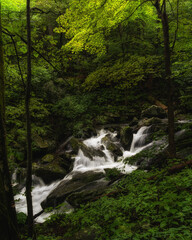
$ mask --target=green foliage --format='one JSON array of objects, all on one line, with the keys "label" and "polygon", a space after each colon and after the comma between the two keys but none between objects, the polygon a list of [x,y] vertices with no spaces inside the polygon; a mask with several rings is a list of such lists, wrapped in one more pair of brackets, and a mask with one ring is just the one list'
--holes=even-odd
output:
[{"label": "green foliage", "polygon": [[[191,239],[191,229],[192,223],[191,219],[192,203],[191,191],[192,181],[192,169],[186,169],[176,175],[166,176],[164,175],[165,171],[161,172],[146,172],[138,170],[123,178],[114,189],[109,192],[108,196],[103,197],[96,201],[97,202],[90,203],[76,210],[74,213],[58,217],[55,221],[50,219],[45,224],[45,230],[48,226],[50,227],[57,223],[65,230],[63,237],[74,236],[83,230],[87,230],[91,235],[94,231],[95,237],[94,239],[106,240],[113,239],[139,239],[145,240],[152,239],[156,240],[161,239],[171,240],[182,239]],[[155,173],[156,179],[152,180]]]},{"label": "green foliage", "polygon": [[121,171],[120,170],[116,168],[111,168],[113,169],[107,169],[105,170],[106,174],[106,179],[110,180],[114,180],[119,178],[118,177],[121,175]]},{"label": "green foliage", "polygon": [[128,59],[129,60],[125,61],[122,59],[120,59],[111,65],[110,63],[105,65],[104,65],[97,70],[88,75],[83,86],[88,90],[98,88],[102,86],[114,86],[120,89],[128,89],[137,85],[140,81],[144,81],[148,77],[150,76],[154,78],[161,76],[161,72],[157,71],[159,70],[154,67],[159,65],[160,60],[161,59],[156,56],[143,57],[139,56],[132,56],[128,57],[127,55]]},{"label": "green foliage", "polygon": [[18,212],[20,213],[17,213],[17,221],[19,225],[25,225],[27,220],[27,215],[22,212]]}]

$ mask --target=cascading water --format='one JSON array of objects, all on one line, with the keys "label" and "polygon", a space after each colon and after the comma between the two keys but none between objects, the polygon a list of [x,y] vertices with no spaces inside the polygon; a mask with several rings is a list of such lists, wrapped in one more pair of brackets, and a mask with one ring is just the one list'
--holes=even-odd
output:
[{"label": "cascading water", "polygon": [[131,156],[135,155],[143,150],[147,147],[151,146],[154,143],[152,142],[151,142],[147,144],[145,144],[147,136],[148,136],[149,131],[150,127],[144,126],[140,128],[136,134],[133,134],[133,139],[131,144],[130,151],[124,151],[123,156],[123,158],[131,157]]},{"label": "cascading water", "polygon": [[[102,130],[101,129],[96,137],[94,137],[90,138],[82,142],[90,149],[95,148],[93,149],[100,150],[104,153],[104,156],[95,156],[91,159],[85,156],[85,155],[82,150],[79,150],[78,154],[75,158],[74,166],[73,171],[80,171],[82,172],[91,170],[94,171],[104,171],[105,168],[121,168],[122,166],[122,162],[115,162],[114,157],[114,155],[107,149],[106,144],[102,140],[106,137],[104,136],[109,136],[112,140],[116,137],[117,133],[112,133],[108,131]],[[136,168],[132,166],[129,166],[130,168],[128,172],[132,171]]]},{"label": "cascading water", "polygon": [[[131,146],[130,151],[124,151],[122,147],[123,152],[123,156],[118,158],[118,161],[115,162],[114,155],[108,150],[104,141],[103,140],[107,135],[115,142],[116,133],[112,133],[104,130],[100,130],[96,136],[83,141],[83,142],[89,149],[93,149],[98,150],[103,153],[102,156],[97,155],[92,157],[91,159],[87,156],[85,156],[84,152],[80,149],[75,159],[74,166],[72,172],[67,175],[64,179],[70,179],[75,172],[83,172],[92,170],[93,171],[103,171],[107,168],[117,168],[127,173],[130,173],[137,168],[134,166],[128,165],[124,165],[122,160],[126,158],[134,155],[141,151],[146,147],[152,144],[152,143],[145,145],[145,140],[148,134],[149,127],[141,127],[137,133],[133,135],[133,140]],[[36,178],[36,183],[33,188],[32,193],[34,214],[36,214],[42,210],[40,203],[44,200],[53,189],[57,187],[60,181],[56,181],[49,185],[44,184],[40,178]],[[18,212],[22,212],[27,213],[26,201],[25,192],[25,188],[23,188],[20,194],[16,195],[14,199],[20,199],[16,203],[16,208]],[[44,213],[35,220],[38,222],[43,222],[45,218],[46,218],[51,214]]]}]

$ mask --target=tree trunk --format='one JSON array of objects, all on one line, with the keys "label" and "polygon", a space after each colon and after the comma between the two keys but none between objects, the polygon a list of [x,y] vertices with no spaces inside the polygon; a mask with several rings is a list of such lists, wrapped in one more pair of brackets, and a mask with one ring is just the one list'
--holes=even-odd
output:
[{"label": "tree trunk", "polygon": [[[2,239],[6,239],[6,236],[8,230],[8,234],[7,236],[9,236],[9,240],[15,239],[19,239],[17,229],[17,223],[15,207],[11,182],[11,179],[9,169],[7,155],[6,136],[5,113],[5,98],[4,93],[5,95],[4,73],[4,64],[3,47],[2,36],[1,13],[1,2],[0,4],[0,200],[1,198],[0,207],[0,221],[3,225],[0,224],[2,230],[5,237],[5,238]],[[4,222],[1,215],[2,213],[4,216]],[[7,230],[2,226],[7,226]],[[5,217],[5,213],[7,213],[6,218]]]},{"label": "tree trunk", "polygon": [[168,149],[169,157],[171,158],[175,158],[176,156],[176,151],[174,137],[175,130],[174,125],[174,114],[173,97],[174,93],[173,88],[173,84],[171,68],[171,53],[170,49],[169,32],[169,24],[167,15],[166,10],[166,0],[164,0],[162,7],[161,8],[159,2],[161,1],[157,0],[155,5],[159,16],[161,19],[162,26],[163,28],[164,48],[165,68],[166,81],[168,90],[168,104],[167,102],[168,108],[168,142],[169,144]]},{"label": "tree trunk", "polygon": [[33,229],[34,227],[33,214],[32,197],[31,193],[32,187],[32,150],[31,129],[31,123],[30,108],[31,88],[31,34],[30,13],[30,0],[27,0],[27,44],[28,48],[27,69],[27,75],[26,96],[25,102],[26,110],[26,116],[27,136],[27,169],[26,190],[27,209],[28,215],[28,233],[29,237],[33,238],[34,233]]}]

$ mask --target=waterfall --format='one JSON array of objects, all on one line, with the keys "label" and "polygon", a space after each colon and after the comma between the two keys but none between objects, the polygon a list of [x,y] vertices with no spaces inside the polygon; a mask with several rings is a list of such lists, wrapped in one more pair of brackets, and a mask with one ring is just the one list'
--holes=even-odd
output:
[{"label": "waterfall", "polygon": [[151,142],[147,144],[146,143],[147,135],[148,137],[150,127],[144,126],[140,128],[136,134],[133,134],[133,139],[131,144],[130,151],[124,151],[123,156],[125,158],[133,156],[145,149],[145,148],[150,146],[154,143],[152,142]]},{"label": "waterfall", "polygon": [[106,135],[110,137],[110,139],[114,139],[115,138],[117,134],[116,133],[112,133],[108,131],[102,130],[100,130],[97,135],[98,136],[92,137],[82,142],[91,149],[93,148],[97,150],[101,150],[104,154],[104,156],[95,156],[91,159],[85,156],[82,150],[80,149],[75,159],[73,171],[80,171],[82,172],[91,170],[94,171],[101,171],[105,169],[106,168],[111,168],[118,167],[119,163],[115,163],[114,157],[112,153],[108,150],[107,149],[106,144],[102,141],[103,139]]},{"label": "waterfall", "polygon": [[[75,158],[74,165],[72,172],[67,175],[64,179],[68,179],[72,178],[73,173],[78,172],[83,172],[92,170],[93,171],[103,171],[107,168],[117,168],[124,172],[129,173],[135,170],[137,167],[129,165],[124,165],[123,160],[124,158],[132,156],[136,154],[141,151],[152,143],[146,145],[145,141],[148,134],[149,127],[141,127],[135,135],[134,133],[130,151],[125,151],[122,147],[123,156],[118,158],[116,162],[112,153],[108,150],[106,145],[103,140],[106,136],[110,138],[114,143],[117,143],[116,136],[118,134],[109,132],[110,131],[102,130],[98,131],[97,136],[84,140],[83,142],[89,149],[93,149],[98,150],[104,154],[101,156],[97,155],[92,157],[92,159],[86,156],[80,148],[79,152]],[[45,185],[41,179],[34,176],[33,179],[34,186],[32,190],[33,204],[34,215],[42,210],[40,203],[44,200],[53,189],[56,188],[60,181],[56,181],[49,185]],[[17,211],[27,213],[26,201],[25,192],[25,188],[23,188],[21,192],[15,196],[15,200],[19,199],[16,203],[16,207]],[[35,220],[38,222],[42,222],[51,214],[47,213],[44,213]],[[16,177],[14,175],[14,180]]]}]

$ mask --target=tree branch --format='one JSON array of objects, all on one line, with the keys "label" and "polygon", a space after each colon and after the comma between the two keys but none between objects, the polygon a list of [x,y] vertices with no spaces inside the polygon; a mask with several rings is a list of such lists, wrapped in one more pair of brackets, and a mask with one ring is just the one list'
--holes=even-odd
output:
[{"label": "tree branch", "polygon": [[[39,56],[45,60],[51,67],[59,73],[61,73],[61,71],[54,66],[50,61],[46,59],[47,58],[42,55],[44,54],[42,54],[32,46],[32,50],[39,54]],[[4,31],[3,29],[3,33],[9,36],[17,36],[26,44],[27,44],[27,40],[24,39],[20,34],[16,33],[13,33],[15,34],[9,32],[6,28],[3,27]],[[67,80],[65,79],[64,78],[65,83],[69,86],[71,86]]]},{"label": "tree branch", "polygon": [[143,5],[147,2],[151,2],[151,0],[146,0],[144,1],[138,5],[132,13],[125,19],[121,22],[121,23],[128,20],[129,18],[133,16],[136,11]]},{"label": "tree branch", "polygon": [[55,15],[59,15],[54,12],[50,10],[48,11],[47,12],[39,8],[35,7],[30,9],[32,10],[31,11],[37,10],[39,12],[36,12],[36,13],[40,12],[39,13],[47,14],[51,13]]},{"label": "tree branch", "polygon": [[10,36],[13,43],[16,55],[17,59],[18,66],[21,78],[24,90],[25,92],[26,86],[24,80],[23,75],[20,64],[19,57],[17,49],[16,43],[13,36],[11,34]]}]

